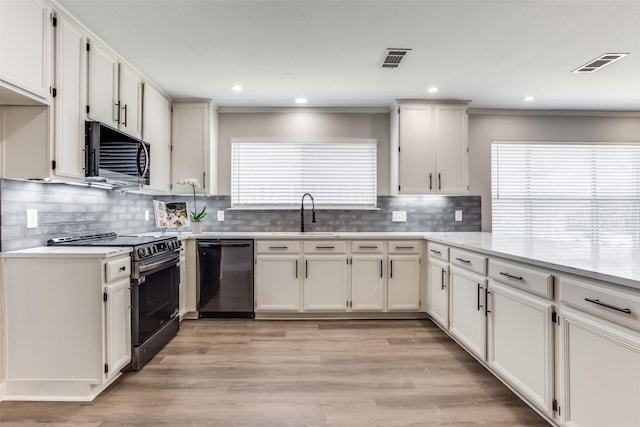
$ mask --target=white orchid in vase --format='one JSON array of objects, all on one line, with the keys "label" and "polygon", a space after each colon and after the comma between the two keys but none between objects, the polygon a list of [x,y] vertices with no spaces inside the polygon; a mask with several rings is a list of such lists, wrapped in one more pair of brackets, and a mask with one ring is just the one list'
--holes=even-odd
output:
[{"label": "white orchid in vase", "polygon": [[201,222],[203,218],[207,215],[206,208],[206,202],[205,205],[200,212],[197,210],[196,197],[196,190],[199,186],[197,179],[193,178],[185,178],[178,182],[178,184],[183,185],[188,185],[192,187],[194,202],[193,210],[190,210],[190,218],[192,222]]}]

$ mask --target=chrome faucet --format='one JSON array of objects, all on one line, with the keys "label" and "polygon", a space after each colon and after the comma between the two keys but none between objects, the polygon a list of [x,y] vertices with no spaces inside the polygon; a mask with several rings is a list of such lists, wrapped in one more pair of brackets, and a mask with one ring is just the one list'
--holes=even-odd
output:
[{"label": "chrome faucet", "polygon": [[302,197],[301,204],[301,209],[300,213],[301,215],[301,232],[305,232],[304,221],[304,200],[306,196],[309,196],[312,202],[312,223],[316,223],[315,205],[313,196],[309,193],[305,193]]}]

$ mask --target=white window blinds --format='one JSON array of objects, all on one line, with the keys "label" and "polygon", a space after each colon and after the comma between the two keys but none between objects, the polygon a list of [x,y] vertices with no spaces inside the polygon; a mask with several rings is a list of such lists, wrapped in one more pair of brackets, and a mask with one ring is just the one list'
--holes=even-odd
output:
[{"label": "white window blinds", "polygon": [[494,233],[515,234],[553,239],[581,241],[593,244],[607,244],[625,247],[640,247],[640,144],[562,144],[540,143],[493,143],[492,148],[492,225]]},{"label": "white window blinds", "polygon": [[285,141],[264,141],[233,139],[232,144],[232,159],[231,188],[232,206],[237,207],[267,206],[280,207],[299,207],[302,195],[307,192],[313,195],[316,206],[343,208],[348,207],[375,207],[377,192],[377,173],[376,140]]}]

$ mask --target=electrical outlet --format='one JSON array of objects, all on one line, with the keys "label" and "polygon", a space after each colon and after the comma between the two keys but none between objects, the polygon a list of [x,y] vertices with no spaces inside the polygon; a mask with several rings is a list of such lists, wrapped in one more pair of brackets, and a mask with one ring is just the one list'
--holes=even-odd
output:
[{"label": "electrical outlet", "polygon": [[456,210],[455,213],[455,221],[460,222],[462,221],[462,210]]},{"label": "electrical outlet", "polygon": [[224,210],[218,210],[217,213],[217,220],[220,221],[224,221]]},{"label": "electrical outlet", "polygon": [[149,211],[147,210],[145,210],[145,212],[144,217],[145,221],[149,221],[150,219]]},{"label": "electrical outlet", "polygon": [[38,226],[38,216],[37,209],[27,209],[26,214],[27,212],[27,228],[37,228]]},{"label": "electrical outlet", "polygon": [[406,222],[406,211],[392,211],[392,222]]}]

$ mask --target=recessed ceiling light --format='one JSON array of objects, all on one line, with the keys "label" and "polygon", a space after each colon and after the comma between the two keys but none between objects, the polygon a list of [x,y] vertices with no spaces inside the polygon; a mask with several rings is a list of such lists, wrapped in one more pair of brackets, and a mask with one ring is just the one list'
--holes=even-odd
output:
[{"label": "recessed ceiling light", "polygon": [[306,104],[308,101],[308,99],[303,97],[298,97],[300,98],[296,98],[295,101],[296,104]]},{"label": "recessed ceiling light", "polygon": [[535,96],[526,96],[525,98],[524,96],[524,101],[527,102],[531,102],[535,100]]},{"label": "recessed ceiling light", "polygon": [[242,91],[243,87],[241,85],[235,84],[231,86],[231,89],[234,91],[238,91],[236,92]]},{"label": "recessed ceiling light", "polygon": [[439,90],[439,88],[437,87],[429,87],[427,91],[430,93],[437,93]]}]

